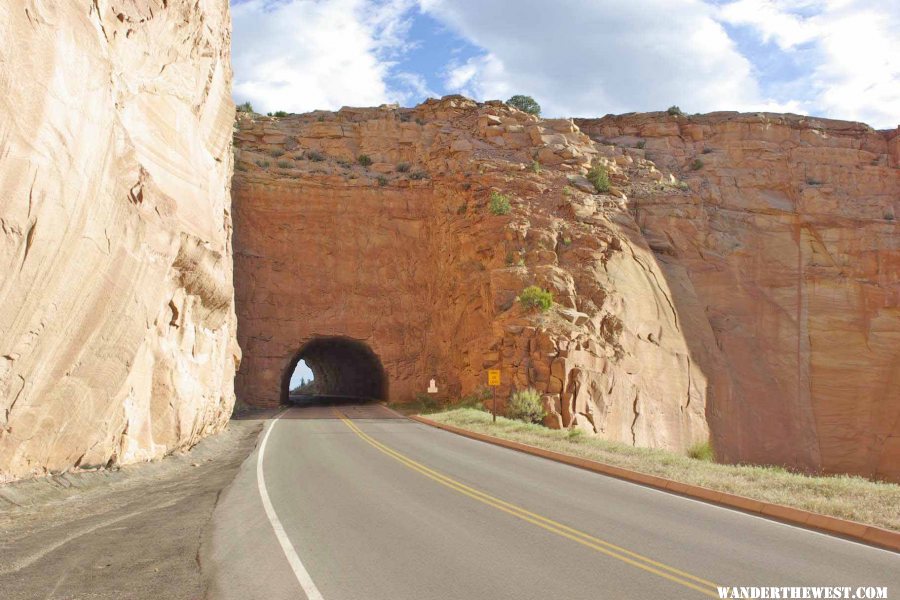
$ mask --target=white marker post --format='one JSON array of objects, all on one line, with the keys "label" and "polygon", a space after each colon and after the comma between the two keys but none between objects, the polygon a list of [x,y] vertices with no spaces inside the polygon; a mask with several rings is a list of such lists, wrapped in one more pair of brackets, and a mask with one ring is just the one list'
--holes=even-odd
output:
[{"label": "white marker post", "polygon": [[430,394],[434,394],[438,392],[438,388],[437,388],[435,379],[430,379],[429,388],[428,386],[427,392]]}]

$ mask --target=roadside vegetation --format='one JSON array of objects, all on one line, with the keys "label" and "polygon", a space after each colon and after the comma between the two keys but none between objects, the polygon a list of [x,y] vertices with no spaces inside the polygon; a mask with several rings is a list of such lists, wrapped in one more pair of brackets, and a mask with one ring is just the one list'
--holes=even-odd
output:
[{"label": "roadside vegetation", "polygon": [[537,424],[498,416],[496,425],[491,423],[491,413],[475,408],[454,408],[427,415],[430,419],[469,430],[682,482],[764,501],[771,502],[890,529],[900,531],[900,485],[874,482],[860,477],[844,476],[809,476],[788,471],[781,467],[726,465],[712,462],[713,448],[708,444],[700,444],[690,449],[690,456],[657,449],[639,448],[567,430],[553,430]]}]

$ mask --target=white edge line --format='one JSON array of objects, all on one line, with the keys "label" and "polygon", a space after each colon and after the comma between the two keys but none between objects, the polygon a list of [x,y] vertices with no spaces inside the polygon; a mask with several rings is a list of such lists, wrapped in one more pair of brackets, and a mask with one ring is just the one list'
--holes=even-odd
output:
[{"label": "white edge line", "polygon": [[298,582],[309,600],[325,600],[322,596],[299,557],[294,547],[286,533],[277,515],[267,492],[263,470],[263,460],[268,439],[277,421],[287,411],[281,411],[271,422],[264,436],[259,448],[257,460],[257,480],[259,493],[268,519]]}]

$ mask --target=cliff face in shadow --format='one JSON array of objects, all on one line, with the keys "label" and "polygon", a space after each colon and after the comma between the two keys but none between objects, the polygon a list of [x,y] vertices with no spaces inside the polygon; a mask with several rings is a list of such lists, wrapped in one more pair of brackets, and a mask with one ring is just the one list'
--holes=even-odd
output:
[{"label": "cliff face in shadow", "polygon": [[231,140],[234,109],[230,96],[230,25],[227,0],[200,3],[142,0],[113,7],[107,2],[41,2],[30,0],[0,6],[0,100],[4,116],[0,121],[0,270],[0,481],[82,467],[147,460],[190,445],[225,426],[233,405],[233,376],[238,358],[233,303],[230,208]]},{"label": "cliff face in shadow", "polygon": [[576,121],[598,143],[630,148],[628,153],[652,159],[661,182],[683,181],[682,190],[667,192],[665,186],[635,185],[629,189],[630,209],[672,285],[689,285],[702,306],[716,345],[699,336],[691,343],[714,357],[705,370],[718,388],[711,398],[709,415],[716,446],[726,460],[783,464],[816,471],[852,473],[900,481],[900,225],[900,136],[896,130],[877,132],[861,124],[787,115],[721,113],[688,117],[653,113]]}]

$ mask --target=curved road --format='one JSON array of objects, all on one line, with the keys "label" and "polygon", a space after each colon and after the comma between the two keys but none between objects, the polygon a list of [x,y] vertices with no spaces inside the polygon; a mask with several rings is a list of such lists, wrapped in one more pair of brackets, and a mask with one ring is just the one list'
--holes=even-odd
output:
[{"label": "curved road", "polygon": [[677,496],[443,432],[402,418],[377,404],[352,406],[290,408],[268,426],[259,446],[220,500],[200,558],[212,599],[290,599],[361,600],[502,599],[693,598],[718,597],[717,586],[887,586],[889,598],[900,597],[900,555]]}]

